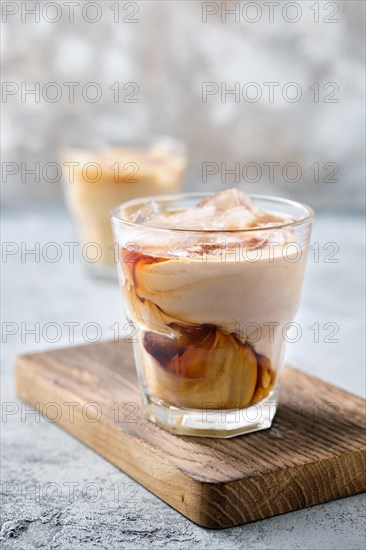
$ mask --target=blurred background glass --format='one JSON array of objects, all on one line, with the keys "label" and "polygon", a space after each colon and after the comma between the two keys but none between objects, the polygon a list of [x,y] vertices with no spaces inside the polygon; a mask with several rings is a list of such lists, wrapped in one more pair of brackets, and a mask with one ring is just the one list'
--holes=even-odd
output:
[{"label": "blurred background glass", "polygon": [[65,187],[65,194],[76,228],[76,235],[80,239],[83,255],[88,254],[94,261],[85,262],[91,273],[101,277],[116,277],[116,251],[112,234],[110,214],[113,207],[131,199],[153,195],[179,192],[186,165],[186,153],[184,144],[167,136],[159,136],[151,137],[146,135],[133,143],[113,145],[109,142],[103,146],[86,148],[83,140],[83,148],[73,147],[65,148],[61,153],[60,163],[65,169],[64,179]]}]

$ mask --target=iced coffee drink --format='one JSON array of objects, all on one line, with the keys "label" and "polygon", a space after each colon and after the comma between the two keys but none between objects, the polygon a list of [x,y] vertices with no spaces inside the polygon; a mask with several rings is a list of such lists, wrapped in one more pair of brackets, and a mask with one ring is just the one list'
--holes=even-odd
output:
[{"label": "iced coffee drink", "polygon": [[312,212],[308,207],[286,200],[261,196],[248,197],[235,188],[209,196],[183,195],[175,197],[155,197],[143,202],[131,201],[114,210],[112,218],[116,241],[120,244],[120,275],[127,318],[138,328],[138,341],[134,344],[136,361],[143,394],[145,412],[149,419],[176,433],[207,436],[226,437],[270,427],[276,409],[279,375],[282,367],[286,332],[298,309],[311,226]]},{"label": "iced coffee drink", "polygon": [[84,258],[95,274],[107,275],[109,271],[115,274],[116,252],[113,245],[113,239],[110,221],[110,210],[123,201],[154,194],[179,192],[186,163],[183,147],[179,142],[170,138],[154,141],[151,146],[144,148],[107,148],[94,150],[78,149],[69,149],[63,152],[63,163],[65,167],[67,200],[75,220],[82,247],[92,242],[90,257]]}]

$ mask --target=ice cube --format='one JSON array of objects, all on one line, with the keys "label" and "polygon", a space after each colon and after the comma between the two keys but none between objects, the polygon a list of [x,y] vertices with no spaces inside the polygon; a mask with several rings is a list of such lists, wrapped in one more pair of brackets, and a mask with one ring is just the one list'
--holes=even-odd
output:
[{"label": "ice cube", "polygon": [[159,227],[177,229],[194,230],[211,229],[213,225],[215,214],[215,209],[212,207],[208,207],[203,209],[199,209],[195,207],[191,207],[184,210],[185,211],[171,212],[163,212],[159,215],[155,216],[151,221],[151,224]]},{"label": "ice cube", "polygon": [[196,206],[200,207],[213,206],[217,213],[223,212],[239,206],[243,207],[250,212],[255,212],[255,206],[249,198],[242,192],[236,188],[232,188],[227,190],[220,192],[215,193],[204,199]]},{"label": "ice cube", "polygon": [[152,219],[160,214],[162,210],[159,204],[154,201],[150,201],[140,209],[133,214],[130,219],[131,222],[136,223],[146,224],[148,222]]},{"label": "ice cube", "polygon": [[224,212],[218,216],[217,221],[217,225],[222,229],[244,229],[248,227],[255,219],[253,215],[246,207],[242,206],[236,206]]},{"label": "ice cube", "polygon": [[204,229],[210,229],[214,220],[215,210],[212,206],[208,206],[207,208],[199,209],[196,207],[187,208],[185,211],[179,213],[175,218],[176,227],[187,229],[197,230]]},{"label": "ice cube", "polygon": [[191,235],[184,239],[180,239],[171,246],[170,253],[175,256],[186,257],[195,256],[205,257],[209,254],[216,254],[218,250],[222,247],[222,243],[219,240],[212,236],[196,235]]}]

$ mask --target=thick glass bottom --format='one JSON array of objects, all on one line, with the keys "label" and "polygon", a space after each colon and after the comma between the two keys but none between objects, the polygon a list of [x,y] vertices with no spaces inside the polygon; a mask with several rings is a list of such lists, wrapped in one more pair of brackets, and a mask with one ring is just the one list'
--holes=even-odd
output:
[{"label": "thick glass bottom", "polygon": [[217,409],[213,410],[207,409],[184,409],[169,405],[158,399],[145,395],[144,412],[147,419],[174,434],[200,437],[229,438],[270,428],[277,409],[277,389],[275,389],[263,401],[242,409]]}]

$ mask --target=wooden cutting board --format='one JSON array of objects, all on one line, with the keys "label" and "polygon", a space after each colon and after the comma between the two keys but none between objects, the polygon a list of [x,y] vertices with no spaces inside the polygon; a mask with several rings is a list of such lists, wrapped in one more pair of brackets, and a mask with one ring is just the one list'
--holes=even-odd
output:
[{"label": "wooden cutting board", "polygon": [[142,415],[132,352],[130,344],[108,342],[19,356],[16,361],[16,383],[19,396],[58,424],[184,515],[200,525],[212,528],[224,528],[280,514],[364,491],[366,487],[364,460],[366,455],[365,434],[365,401],[293,368],[286,367],[283,374],[279,409],[271,429],[229,439],[192,438],[173,435],[145,420]]}]

